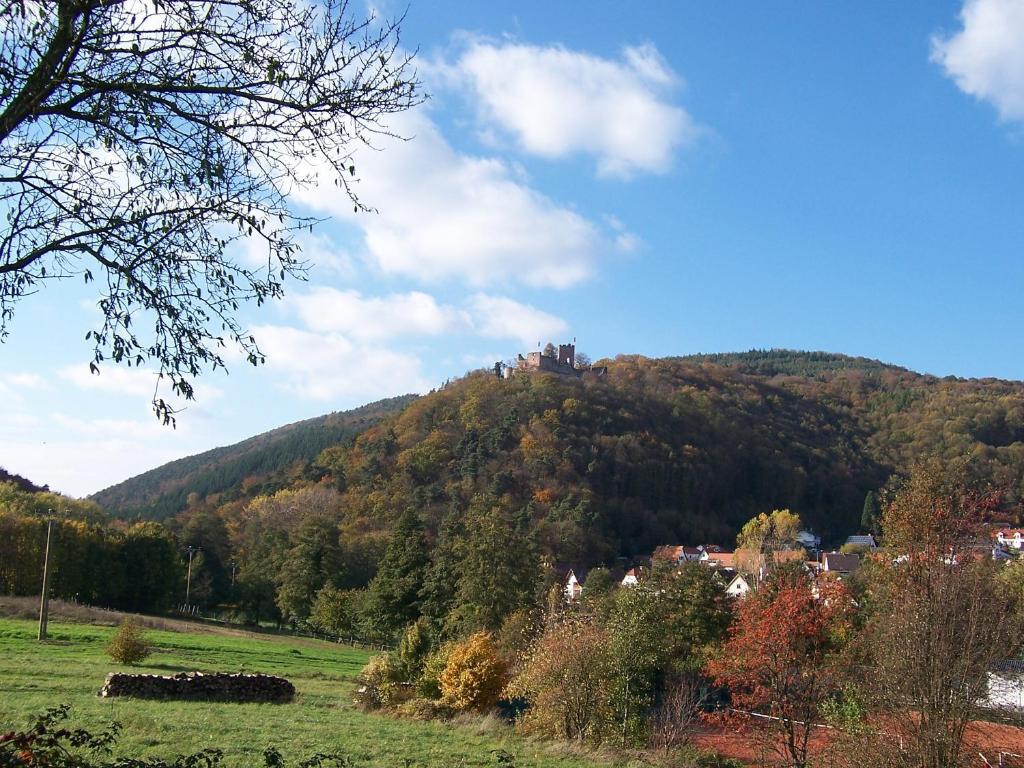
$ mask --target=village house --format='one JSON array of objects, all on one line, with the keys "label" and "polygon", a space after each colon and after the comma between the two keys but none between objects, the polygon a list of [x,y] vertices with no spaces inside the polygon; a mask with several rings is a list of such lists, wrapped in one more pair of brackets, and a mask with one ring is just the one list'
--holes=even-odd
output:
[{"label": "village house", "polygon": [[994,663],[990,666],[987,681],[988,685],[985,706],[990,708],[1017,715],[1024,714],[1024,660],[1009,660]]},{"label": "village house", "polygon": [[848,536],[844,545],[845,546],[851,546],[862,547],[873,550],[877,548],[876,542],[872,534],[856,534]]},{"label": "village house", "polygon": [[821,544],[821,537],[814,534],[812,531],[802,530],[797,533],[796,541],[799,545],[808,550],[816,550],[820,548]]},{"label": "village house", "polygon": [[858,569],[860,565],[860,556],[856,554],[845,554],[837,552],[829,552],[822,555],[820,571],[834,573],[840,576],[846,576]]},{"label": "village house", "polygon": [[582,593],[584,583],[586,576],[586,572],[579,568],[579,576],[577,576],[577,569],[569,569],[565,580],[564,591],[566,601],[571,603],[579,599]]},{"label": "village house", "polygon": [[656,547],[651,559],[656,562],[668,562],[676,565],[680,565],[686,562],[697,562],[701,561],[703,553],[702,548],[698,547],[679,545],[664,545]]},{"label": "village house", "polygon": [[723,568],[716,571],[725,585],[725,592],[729,597],[742,598],[751,591],[751,585],[744,575],[732,569]]},{"label": "village house", "polygon": [[632,587],[637,586],[642,578],[646,575],[643,566],[637,566],[627,570],[620,583],[624,587]]},{"label": "village house", "polygon": [[721,568],[735,568],[735,552],[718,551],[712,552],[705,550],[702,554],[700,562],[710,567]]},{"label": "village house", "polygon": [[1015,529],[1004,529],[997,531],[996,536],[997,542],[1004,547],[1010,549],[1014,549],[1019,551],[1024,550],[1024,529],[1017,528]]}]

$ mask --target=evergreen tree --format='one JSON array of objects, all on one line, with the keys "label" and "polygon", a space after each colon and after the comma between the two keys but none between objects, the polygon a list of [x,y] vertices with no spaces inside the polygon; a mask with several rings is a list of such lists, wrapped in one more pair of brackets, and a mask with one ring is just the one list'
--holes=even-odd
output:
[{"label": "evergreen tree", "polygon": [[370,620],[378,632],[391,637],[408,624],[416,620],[420,614],[420,593],[430,561],[423,525],[414,507],[407,507],[399,518],[375,577],[370,584]]},{"label": "evergreen tree", "polygon": [[865,497],[863,507],[861,519],[861,528],[864,532],[873,533],[877,531],[879,518],[879,510],[874,491],[868,491]]},{"label": "evergreen tree", "polygon": [[339,543],[337,527],[333,520],[322,517],[314,517],[305,519],[296,533],[295,543],[288,552],[279,577],[276,602],[283,615],[294,620],[308,618],[316,594],[324,585],[336,586],[340,581],[344,570]]},{"label": "evergreen tree", "polygon": [[463,553],[460,565],[455,607],[449,618],[449,624],[457,626],[464,631],[478,629],[497,630],[506,616],[531,603],[539,567],[536,554],[524,530],[514,525],[490,497],[478,496],[473,501],[467,514]]},{"label": "evergreen tree", "polygon": [[436,628],[440,628],[454,605],[459,577],[462,552],[461,540],[462,534],[461,516],[453,511],[443,518],[436,545],[433,550],[430,563],[419,595],[422,614],[433,622]]}]

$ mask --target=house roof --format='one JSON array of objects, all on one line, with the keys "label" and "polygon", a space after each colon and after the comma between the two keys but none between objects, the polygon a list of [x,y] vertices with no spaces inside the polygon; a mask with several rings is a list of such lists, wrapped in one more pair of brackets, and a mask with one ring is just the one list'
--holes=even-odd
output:
[{"label": "house roof", "polygon": [[563,577],[563,582],[569,582],[570,577],[574,576],[578,584],[583,585],[590,569],[578,567],[570,567],[565,569]]},{"label": "house roof", "polygon": [[1005,538],[1012,538],[1019,535],[1020,537],[1024,538],[1024,529],[1016,528],[1005,528],[997,531],[995,535],[1001,535]]},{"label": "house roof", "polygon": [[675,545],[661,545],[656,547],[652,556],[652,560],[673,560],[677,559],[676,550],[679,548]]},{"label": "house roof", "polygon": [[781,550],[773,552],[773,559],[776,564],[796,561],[799,562],[803,562],[805,554],[802,549],[798,549],[794,550]]},{"label": "house roof", "polygon": [[835,552],[823,554],[823,569],[827,571],[832,571],[846,573],[852,572],[859,568],[860,562],[860,557],[856,554],[846,554]]},{"label": "house roof", "polygon": [[709,553],[709,562],[713,563],[722,568],[733,568],[735,563],[735,552],[719,552]]},{"label": "house roof", "polygon": [[738,571],[731,568],[721,568],[716,571],[716,573],[727,585],[738,575]]},{"label": "house roof", "polygon": [[994,674],[1004,677],[1018,678],[1024,678],[1024,660],[1004,660],[994,662],[989,665],[989,671]]},{"label": "house roof", "polygon": [[848,536],[845,543],[848,544],[862,546],[875,547],[876,543],[872,534],[856,534]]}]

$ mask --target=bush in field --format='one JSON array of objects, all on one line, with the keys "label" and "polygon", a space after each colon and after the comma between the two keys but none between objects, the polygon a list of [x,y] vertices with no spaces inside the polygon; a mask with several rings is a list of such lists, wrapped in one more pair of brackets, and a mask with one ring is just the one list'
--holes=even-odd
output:
[{"label": "bush in field", "polygon": [[418,680],[430,651],[430,638],[426,620],[422,619],[409,625],[403,635],[395,652],[393,661],[401,682],[414,683]]},{"label": "bush in field", "polygon": [[464,641],[457,644],[451,649],[446,666],[438,678],[443,703],[456,710],[471,710],[484,711],[496,704],[507,681],[507,666],[489,633],[477,632]]},{"label": "bush in field", "polygon": [[150,655],[151,650],[146,642],[144,634],[133,619],[128,618],[121,624],[107,648],[107,652],[113,661],[121,664],[130,665],[136,664]]},{"label": "bush in field", "polygon": [[611,727],[614,713],[611,703],[614,685],[609,633],[590,618],[552,621],[528,652],[520,670],[507,689],[506,695],[522,697],[531,707],[519,722],[520,730],[554,738],[600,741]]},{"label": "bush in field", "polygon": [[440,646],[427,657],[416,685],[417,693],[422,697],[429,699],[440,699],[442,695],[440,683],[440,677],[447,666],[450,654],[453,647],[451,643]]},{"label": "bush in field", "polygon": [[404,698],[402,694],[402,683],[399,672],[390,653],[383,653],[373,657],[363,669],[357,680],[356,704],[365,710],[374,710],[384,708],[398,703]]}]

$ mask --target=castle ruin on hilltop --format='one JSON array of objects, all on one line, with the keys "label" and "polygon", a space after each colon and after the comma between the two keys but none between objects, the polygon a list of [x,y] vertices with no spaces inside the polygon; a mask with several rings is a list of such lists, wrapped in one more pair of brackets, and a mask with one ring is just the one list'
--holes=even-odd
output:
[{"label": "castle ruin on hilltop", "polygon": [[499,362],[495,364],[495,375],[501,378],[510,378],[517,373],[537,372],[548,373],[579,378],[592,375],[600,377],[607,373],[607,367],[596,367],[589,364],[577,365],[575,344],[559,344],[557,349],[550,342],[541,350],[517,355],[516,364],[512,366]]}]

